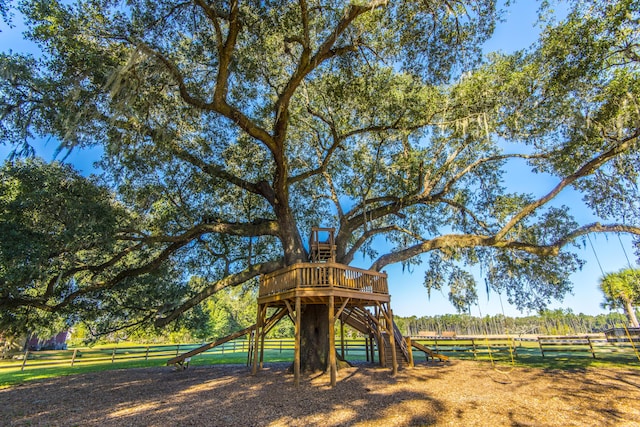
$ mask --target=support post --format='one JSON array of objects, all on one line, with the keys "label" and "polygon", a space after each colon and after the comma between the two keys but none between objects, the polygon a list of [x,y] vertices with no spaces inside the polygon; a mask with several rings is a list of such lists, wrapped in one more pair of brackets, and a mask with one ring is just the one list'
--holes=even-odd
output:
[{"label": "support post", "polygon": [[296,295],[295,304],[295,336],[294,359],[294,383],[297,388],[300,382],[300,374],[301,352],[301,304],[300,297]]},{"label": "support post", "polygon": [[330,375],[330,379],[331,385],[333,388],[336,384],[337,369],[336,360],[335,337],[335,310],[334,297],[332,294],[329,298],[329,311],[328,315],[329,319],[329,353]]},{"label": "support post", "polygon": [[71,367],[75,366],[74,365],[77,354],[78,349],[76,348],[73,353],[71,363]]},{"label": "support post", "polygon": [[375,363],[375,355],[374,338],[374,334],[372,333],[370,333],[369,340],[370,360],[371,363]]},{"label": "support post", "polygon": [[255,338],[253,352],[253,358],[252,375],[256,375],[258,368],[258,350],[260,341],[260,337],[262,328],[263,316],[263,312],[262,305],[258,305],[256,326],[255,333]]},{"label": "support post", "polygon": [[27,349],[24,354],[23,359],[23,361],[21,367],[21,371],[24,371],[24,369],[26,365],[29,354],[29,350]]},{"label": "support post", "polygon": [[405,337],[406,344],[409,357],[409,361],[408,362],[410,367],[414,367],[414,362],[412,348],[411,337],[409,336],[407,337]]},{"label": "support post", "polygon": [[368,362],[370,361],[369,354],[369,338],[365,336],[365,349],[366,361]]},{"label": "support post", "polygon": [[377,327],[376,331],[378,347],[378,353],[380,365],[383,367],[387,367],[386,358],[386,342],[384,341],[383,326],[380,321],[380,317],[381,313],[379,304],[375,308],[375,317],[377,320]]},{"label": "support post", "polygon": [[[263,369],[264,359],[264,352],[265,340],[267,331],[264,324],[264,319],[261,333],[260,352],[260,356],[259,369]],[[267,310],[265,306],[264,310],[263,319],[266,317],[266,312]]]},{"label": "support post", "polygon": [[392,371],[393,375],[396,375],[398,370],[397,358],[395,342],[395,336],[393,318],[392,310],[388,307],[386,316],[387,318],[387,326],[389,333],[390,342],[392,355]]},{"label": "support post", "polygon": [[[246,365],[248,368],[251,364],[252,358],[252,350],[253,346],[252,345],[255,331],[251,331],[248,338],[247,358]],[[242,350],[240,351],[244,351],[244,341],[242,344]]]},{"label": "support post", "polygon": [[341,355],[342,359],[345,359],[345,352],[344,333],[344,323],[341,317],[340,322],[340,329],[341,337],[340,335],[341,345]]}]

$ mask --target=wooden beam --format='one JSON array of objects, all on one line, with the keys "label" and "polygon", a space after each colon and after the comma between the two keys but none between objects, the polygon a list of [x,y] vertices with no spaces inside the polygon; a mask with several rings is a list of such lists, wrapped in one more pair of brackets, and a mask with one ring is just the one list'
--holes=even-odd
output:
[{"label": "wooden beam", "polygon": [[296,297],[295,302],[295,310],[296,312],[294,326],[295,324],[295,334],[294,357],[294,383],[297,388],[300,382],[300,374],[301,344],[301,306],[300,297]]},{"label": "wooden beam", "polygon": [[258,357],[260,338],[262,328],[263,316],[265,312],[263,309],[264,306],[259,304],[257,312],[257,319],[255,333],[254,355],[252,369],[252,375],[256,375],[258,368]]},{"label": "wooden beam", "polygon": [[[289,313],[289,316],[294,324],[295,324],[296,320],[296,314],[294,310],[291,306],[288,300],[284,300],[284,302]],[[298,297],[295,299],[297,300],[300,298]]]},{"label": "wooden beam", "polygon": [[338,311],[335,315],[336,318],[339,318],[346,306],[350,300],[350,298],[346,298]]},{"label": "wooden beam", "polygon": [[374,334],[371,332],[370,331],[369,341],[370,359],[371,363],[374,363],[375,359],[375,354],[374,341],[373,343],[374,338]]},{"label": "wooden beam", "polygon": [[397,356],[395,342],[395,336],[393,324],[393,315],[391,310],[389,306],[387,305],[386,309],[381,306],[381,310],[383,315],[385,319],[386,328],[389,334],[390,346],[391,346],[392,366],[392,370],[393,376],[397,374],[398,367],[397,362]]},{"label": "wooden beam", "polygon": [[335,311],[334,298],[332,294],[329,299],[329,314],[328,312],[329,320],[329,353],[330,383],[333,388],[336,384],[337,370],[337,366],[335,348]]},{"label": "wooden beam", "polygon": [[409,361],[408,362],[410,367],[414,368],[414,362],[412,348],[412,340],[410,336],[406,336],[405,339],[407,345],[409,357]]},{"label": "wooden beam", "polygon": [[287,311],[283,308],[281,308],[275,312],[265,323],[264,329],[264,333],[265,335],[287,314]]},{"label": "wooden beam", "polygon": [[[262,328],[261,334],[260,347],[260,355],[259,368],[261,369],[263,368],[264,360],[264,347],[266,335],[266,329],[264,325]],[[266,315],[267,310],[266,305],[264,310],[265,314]]]},{"label": "wooden beam", "polygon": [[345,359],[345,354],[344,335],[344,323],[342,319],[340,319],[340,334],[341,354],[341,358],[344,359]]}]

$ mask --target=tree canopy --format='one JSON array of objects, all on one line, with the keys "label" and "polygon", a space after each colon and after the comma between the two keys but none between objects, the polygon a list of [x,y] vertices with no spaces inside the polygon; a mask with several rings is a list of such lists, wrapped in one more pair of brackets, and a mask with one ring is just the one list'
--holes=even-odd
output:
[{"label": "tree canopy", "polygon": [[[17,5],[27,24],[26,36],[41,46],[41,57],[15,53],[0,55],[0,139],[25,154],[38,137],[54,137],[63,148],[102,147],[102,180],[111,192],[108,212],[120,205],[123,220],[113,220],[111,235],[71,247],[70,254],[99,254],[99,260],[74,256],[55,270],[46,270],[26,288],[10,282],[15,292],[0,294],[0,307],[10,313],[30,308],[48,312],[60,312],[84,299],[101,302],[99,308],[126,306],[131,310],[109,322],[153,321],[165,326],[218,292],[307,257],[304,239],[313,224],[336,227],[337,262],[349,264],[362,255],[374,271],[395,263],[428,263],[425,284],[429,291],[446,288],[458,308],[474,300],[477,284],[467,270],[478,263],[487,270],[487,286],[506,294],[517,307],[538,309],[572,289],[568,275],[582,265],[570,248],[590,233],[619,232],[640,235],[638,186],[640,118],[639,3],[631,0],[568,2],[569,16],[545,27],[538,43],[529,50],[482,57],[482,47],[501,15],[493,0],[407,1],[240,1],[136,1],[80,0],[74,3],[24,0]],[[508,161],[554,177],[555,183],[541,196],[506,191]],[[557,194],[575,188],[604,223],[578,224],[568,207],[554,203]]]}]

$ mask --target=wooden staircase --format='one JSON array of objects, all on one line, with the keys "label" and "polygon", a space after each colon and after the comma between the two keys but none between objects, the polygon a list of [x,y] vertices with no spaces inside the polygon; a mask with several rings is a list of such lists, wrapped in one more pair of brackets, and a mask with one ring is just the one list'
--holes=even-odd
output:
[{"label": "wooden staircase", "polygon": [[340,317],[343,322],[360,332],[367,335],[375,332],[374,326],[372,326],[373,322],[370,317],[370,313],[365,309],[360,307],[354,306],[355,307],[345,308]]},{"label": "wooden staircase", "polygon": [[[409,366],[409,362],[408,357],[405,356],[404,351],[402,344],[405,341],[399,342],[396,338],[395,345],[396,349],[397,363],[399,368],[405,368]],[[382,333],[385,348],[384,352],[385,356],[385,366],[392,366],[393,359],[392,358],[392,348],[389,337],[387,333]]]},{"label": "wooden staircase", "polygon": [[[377,339],[380,327],[372,314],[365,308],[353,306],[355,307],[345,308],[340,318],[343,322],[360,332],[366,335],[371,335]],[[410,365],[411,358],[404,338],[395,324],[393,325],[396,350],[397,367],[406,367]],[[384,347],[383,351],[384,357],[384,366],[392,366],[393,361],[392,350],[389,335],[385,330],[381,334]],[[380,349],[381,343],[377,342]]]}]

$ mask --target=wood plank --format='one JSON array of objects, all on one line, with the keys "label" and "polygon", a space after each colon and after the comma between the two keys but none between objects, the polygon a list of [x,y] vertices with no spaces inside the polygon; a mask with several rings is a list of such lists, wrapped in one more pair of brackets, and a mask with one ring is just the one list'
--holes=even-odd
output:
[{"label": "wood plank", "polygon": [[300,382],[301,345],[301,302],[299,297],[296,297],[295,302],[296,317],[295,326],[295,337],[294,360],[294,383],[297,388]]},{"label": "wood plank", "polygon": [[329,300],[329,314],[328,312],[329,320],[329,352],[330,374],[330,383],[333,388],[336,384],[337,368],[337,364],[335,350],[335,311],[334,298],[332,295]]}]

